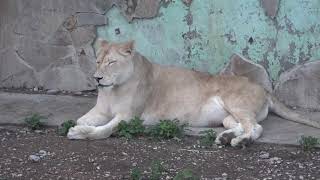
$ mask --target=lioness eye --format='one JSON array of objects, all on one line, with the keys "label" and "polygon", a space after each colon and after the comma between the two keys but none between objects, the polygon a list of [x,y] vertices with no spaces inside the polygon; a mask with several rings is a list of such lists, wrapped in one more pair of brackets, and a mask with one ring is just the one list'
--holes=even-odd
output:
[{"label": "lioness eye", "polygon": [[107,64],[110,65],[111,65],[117,61],[111,61]]}]

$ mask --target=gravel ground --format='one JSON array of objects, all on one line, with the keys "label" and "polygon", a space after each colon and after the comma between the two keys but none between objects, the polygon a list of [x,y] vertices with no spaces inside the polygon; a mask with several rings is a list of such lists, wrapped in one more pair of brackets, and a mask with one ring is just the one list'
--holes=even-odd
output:
[{"label": "gravel ground", "polygon": [[203,148],[199,146],[199,138],[195,137],[186,137],[179,141],[173,140],[159,141],[143,137],[131,140],[127,140],[120,138],[112,137],[105,140],[85,141],[71,141],[64,137],[58,136],[55,129],[51,128],[39,131],[32,132],[23,127],[16,127],[6,126],[0,128],[0,179],[47,179],[82,179],[86,180],[93,179],[130,179],[130,173],[133,168],[139,168],[142,173],[143,179],[150,179],[150,166],[155,160],[159,160],[164,168],[161,179],[171,179],[180,171],[184,169],[190,169],[198,176],[202,179],[215,180],[232,179],[242,179],[246,180],[255,179],[320,179],[320,149],[317,149],[312,152],[303,152],[299,147],[270,144],[254,144],[245,149],[240,149],[229,147],[219,147]]}]

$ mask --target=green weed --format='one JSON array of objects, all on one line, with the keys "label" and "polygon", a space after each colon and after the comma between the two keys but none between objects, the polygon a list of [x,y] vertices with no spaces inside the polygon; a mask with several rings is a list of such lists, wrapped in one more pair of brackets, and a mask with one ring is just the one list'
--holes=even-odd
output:
[{"label": "green weed", "polygon": [[318,138],[310,136],[301,136],[300,140],[299,138],[299,143],[300,145],[304,151],[310,151],[314,149],[319,143],[320,145],[320,140]]},{"label": "green weed", "polygon": [[140,180],[142,177],[141,172],[139,168],[135,168],[133,169],[132,169],[130,177],[131,177],[131,180]]},{"label": "green weed", "polygon": [[178,172],[176,176],[172,179],[175,180],[199,180],[200,178],[193,174],[192,170],[188,169],[184,169],[184,170]]},{"label": "green weed", "polygon": [[169,139],[172,138],[176,137],[180,137],[184,134],[184,130],[186,126],[186,124],[180,125],[178,120],[174,119],[176,120],[160,120],[160,123],[157,124],[148,129],[147,133],[151,136],[157,138]]},{"label": "green weed", "polygon": [[44,125],[43,123],[46,119],[46,118],[36,113],[35,113],[29,117],[26,117],[24,120],[24,121],[29,128],[33,130],[37,130],[41,129]]},{"label": "green weed", "polygon": [[70,128],[75,126],[77,124],[72,120],[68,120],[64,122],[63,122],[58,130],[58,134],[62,136],[66,136]]},{"label": "green weed", "polygon": [[151,168],[151,172],[150,179],[153,180],[159,180],[162,174],[163,171],[164,173],[165,168],[164,168],[159,160],[154,160],[156,161],[152,161]]},{"label": "green weed", "polygon": [[130,139],[134,137],[140,136],[144,134],[145,130],[145,128],[143,125],[143,120],[137,117],[132,118],[129,122],[123,121],[120,122],[118,126],[118,131],[117,133],[120,137],[124,137]]},{"label": "green weed", "polygon": [[201,134],[205,134],[202,136],[201,135],[200,144],[201,146],[210,147],[214,144],[216,137],[216,132],[211,129],[210,130],[206,130],[199,133]]}]

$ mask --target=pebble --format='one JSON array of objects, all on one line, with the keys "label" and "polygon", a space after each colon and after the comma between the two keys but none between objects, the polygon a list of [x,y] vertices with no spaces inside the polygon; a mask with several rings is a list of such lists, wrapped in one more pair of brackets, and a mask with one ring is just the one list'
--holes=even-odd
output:
[{"label": "pebble", "polygon": [[38,154],[39,154],[40,158],[42,158],[46,156],[47,156],[48,153],[46,151],[42,150],[40,150]]},{"label": "pebble", "polygon": [[268,159],[270,156],[271,155],[267,152],[263,151],[261,151],[259,157],[259,158],[264,159]]},{"label": "pebble", "polygon": [[47,90],[47,94],[54,95],[59,93],[59,90],[55,89],[49,89],[51,90]]},{"label": "pebble", "polygon": [[80,91],[73,93],[76,95],[82,95],[82,92]]},{"label": "pebble", "polygon": [[34,132],[38,134],[44,134],[44,131],[40,130],[35,130]]},{"label": "pebble", "polygon": [[301,163],[298,163],[298,167],[301,169],[305,168],[304,167]]},{"label": "pebble", "polygon": [[36,162],[40,161],[41,158],[39,156],[35,155],[30,155],[29,157],[29,161],[30,160],[34,162]]},{"label": "pebble", "polygon": [[269,161],[271,164],[278,164],[282,162],[281,158],[277,157],[272,157],[274,158],[270,158]]}]

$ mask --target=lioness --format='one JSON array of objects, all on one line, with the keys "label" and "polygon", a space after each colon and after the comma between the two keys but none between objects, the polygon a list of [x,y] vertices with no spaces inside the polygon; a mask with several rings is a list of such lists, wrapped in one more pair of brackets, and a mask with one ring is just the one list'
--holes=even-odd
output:
[{"label": "lioness", "polygon": [[283,117],[283,118],[315,127],[320,128],[319,124],[303,118],[298,114],[293,112],[264,90],[261,86],[249,81],[247,77],[208,75],[210,74],[174,67],[168,67],[152,63],[143,56],[134,50],[134,42],[118,43],[112,43],[102,40],[97,55],[97,69],[94,76],[98,83],[98,96],[96,105],[86,114],[77,120],[77,125],[69,130],[68,139],[99,139],[109,137],[117,128],[119,122],[123,120],[127,121],[136,116],[144,120],[144,124],[149,125],[155,124],[161,119],[178,119],[182,123],[187,123],[191,126],[196,127],[209,127],[223,125],[227,130],[218,135],[216,143],[226,143],[236,146],[249,140],[255,140],[261,136],[263,128],[257,123],[265,119],[270,110]]}]

